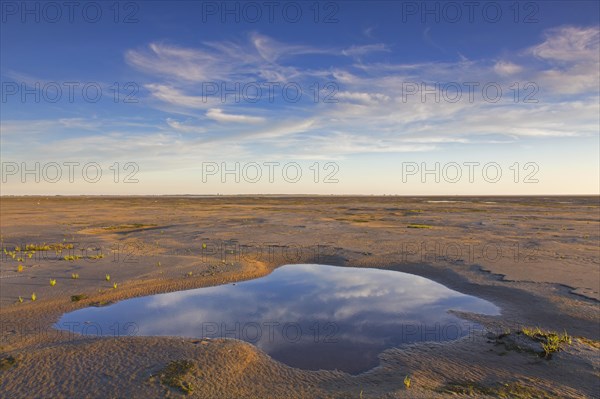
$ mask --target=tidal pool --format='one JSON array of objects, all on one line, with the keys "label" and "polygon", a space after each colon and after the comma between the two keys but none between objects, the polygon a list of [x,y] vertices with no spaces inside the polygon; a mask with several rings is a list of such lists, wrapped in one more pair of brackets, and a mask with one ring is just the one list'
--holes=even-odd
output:
[{"label": "tidal pool", "polygon": [[126,300],[103,307],[90,307],[67,313],[56,323],[55,327],[87,335],[119,335],[174,336],[201,338],[235,338],[252,343],[275,359],[294,367],[311,370],[336,369],[355,374],[377,367],[379,354],[386,349],[408,343],[423,341],[448,341],[472,334],[480,329],[478,325],[459,318],[447,311],[455,310],[494,315],[499,314],[499,308],[490,302],[457,292],[423,277],[389,270],[341,267],[311,264],[295,264],[280,267],[267,276],[253,280],[232,284],[154,295]]}]

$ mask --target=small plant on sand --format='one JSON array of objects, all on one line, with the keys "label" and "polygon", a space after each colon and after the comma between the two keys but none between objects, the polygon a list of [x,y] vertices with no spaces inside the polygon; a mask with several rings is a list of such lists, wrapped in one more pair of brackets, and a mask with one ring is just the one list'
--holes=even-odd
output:
[{"label": "small plant on sand", "polygon": [[184,393],[189,394],[193,392],[194,388],[191,382],[187,381],[191,373],[196,370],[196,366],[192,361],[186,360],[171,361],[162,371],[160,377],[160,381],[167,386],[178,389]]},{"label": "small plant on sand", "polygon": [[542,343],[542,348],[544,351],[544,357],[549,357],[551,354],[560,350],[560,342],[558,338],[558,336],[549,336],[546,343]]},{"label": "small plant on sand", "polygon": [[521,333],[533,340],[541,343],[544,357],[550,359],[553,353],[560,351],[562,348],[561,344],[565,344],[569,345],[572,344],[572,339],[565,330],[562,334],[554,332],[544,331],[537,327],[535,328],[529,328],[525,327],[521,329]]},{"label": "small plant on sand", "polygon": [[17,272],[22,272],[23,270],[24,269],[22,264],[19,264],[17,268]]},{"label": "small plant on sand", "polygon": [[18,298],[19,303],[23,303],[23,299],[20,295]]},{"label": "small plant on sand", "polygon": [[31,298],[32,301],[36,301],[37,297],[35,293],[32,293]]},{"label": "small plant on sand", "polygon": [[117,284],[115,281],[113,284],[113,289],[116,289],[118,285]]},{"label": "small plant on sand", "polygon": [[50,279],[50,286],[52,286],[52,287],[56,285],[56,279]]},{"label": "small plant on sand", "polygon": [[77,273],[72,273],[71,276],[72,279],[79,279],[79,274]]},{"label": "small plant on sand", "polygon": [[77,302],[79,301],[87,298],[87,295],[83,294],[76,294],[71,296],[71,301],[73,302]]},{"label": "small plant on sand", "polygon": [[105,280],[108,281],[110,281],[110,274],[106,274],[105,276]]},{"label": "small plant on sand", "polygon": [[187,275],[188,277],[192,277],[193,273],[192,271],[188,272]]},{"label": "small plant on sand", "polygon": [[202,249],[206,249],[207,247],[208,246],[204,243],[202,243]]},{"label": "small plant on sand", "polygon": [[410,376],[406,375],[403,381],[404,385],[407,388],[405,389],[409,389],[411,385],[411,380]]},{"label": "small plant on sand", "polygon": [[161,266],[161,262],[159,262],[161,261],[157,262],[157,267],[160,267]]}]

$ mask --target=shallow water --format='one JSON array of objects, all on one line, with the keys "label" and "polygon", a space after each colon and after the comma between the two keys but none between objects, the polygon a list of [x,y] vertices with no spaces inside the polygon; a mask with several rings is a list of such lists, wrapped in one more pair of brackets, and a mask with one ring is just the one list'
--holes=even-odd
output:
[{"label": "shallow water", "polygon": [[356,374],[378,365],[378,354],[388,348],[419,341],[447,341],[478,332],[480,327],[448,313],[450,309],[494,315],[499,313],[499,308],[487,301],[457,292],[423,277],[387,270],[339,267],[309,264],[282,266],[267,276],[244,282],[129,299],[104,307],[89,307],[65,314],[54,327],[91,335],[107,335],[179,336],[202,338],[228,337],[251,342],[275,359],[294,367],[312,370],[325,369],[337,369]]}]

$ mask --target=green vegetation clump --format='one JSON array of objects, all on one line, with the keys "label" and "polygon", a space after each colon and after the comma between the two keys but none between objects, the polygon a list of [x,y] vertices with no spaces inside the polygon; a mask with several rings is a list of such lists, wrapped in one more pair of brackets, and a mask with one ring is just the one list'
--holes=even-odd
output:
[{"label": "green vegetation clump", "polygon": [[540,328],[529,328],[525,327],[515,332],[508,331],[500,335],[496,338],[496,342],[505,346],[509,350],[515,350],[519,352],[525,352],[534,353],[549,360],[551,359],[553,354],[563,349],[564,345],[568,345],[572,344],[572,339],[565,331],[562,334],[554,332],[541,330]]},{"label": "green vegetation clump", "polygon": [[81,300],[89,298],[88,297],[88,296],[84,294],[76,294],[71,296],[71,301],[73,302],[77,302]]},{"label": "green vegetation clump", "polygon": [[[84,257],[79,255],[67,255],[63,257],[64,260],[69,261],[73,261],[81,259],[85,258]],[[99,255],[95,255],[87,256],[87,259],[90,259],[95,260],[104,258],[104,254],[97,254]]]},{"label": "green vegetation clump", "polygon": [[[51,250],[60,251],[64,249],[73,249],[74,245],[71,243],[61,243],[47,244],[45,243],[40,245],[38,244],[27,244],[25,248],[25,252],[30,251],[47,251]],[[14,249],[18,252],[21,250],[18,246]]]},{"label": "green vegetation clump", "polygon": [[18,262],[24,262],[26,258],[30,260],[37,251],[49,251],[54,250],[57,255],[62,253],[63,249],[71,249],[75,246],[71,243],[67,243],[47,244],[45,243],[40,245],[38,244],[28,244],[24,247],[16,246],[11,250],[4,248],[3,249],[4,254],[11,257],[11,259],[15,260]]},{"label": "green vegetation clump", "polygon": [[171,362],[160,372],[160,382],[172,388],[178,389],[184,393],[189,394],[193,392],[194,388],[191,382],[187,381],[190,373],[197,369],[196,364],[189,360],[179,360]]},{"label": "green vegetation clump", "polygon": [[536,327],[537,328],[522,328],[521,333],[535,341],[541,343],[544,357],[551,358],[552,354],[562,349],[561,344],[572,344],[572,339],[566,332],[566,331],[560,334],[553,332],[544,331]]}]

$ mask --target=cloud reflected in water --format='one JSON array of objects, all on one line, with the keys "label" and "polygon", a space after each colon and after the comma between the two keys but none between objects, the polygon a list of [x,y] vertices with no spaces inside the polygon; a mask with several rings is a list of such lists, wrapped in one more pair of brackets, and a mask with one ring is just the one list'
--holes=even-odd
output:
[{"label": "cloud reflected in water", "polygon": [[338,369],[353,373],[365,371],[377,365],[379,353],[388,348],[419,341],[446,341],[470,334],[478,326],[448,313],[449,309],[494,315],[499,313],[499,308],[487,301],[457,292],[425,278],[395,271],[359,268],[349,268],[309,264],[282,266],[266,277],[240,283],[134,298],[101,308],[86,308],[65,314],[57,324],[58,328],[65,328],[65,322],[100,324],[105,335],[113,335],[110,325],[133,322],[138,326],[137,334],[147,336],[177,336],[201,338],[227,337],[251,342],[274,358],[292,366],[308,369]]}]

